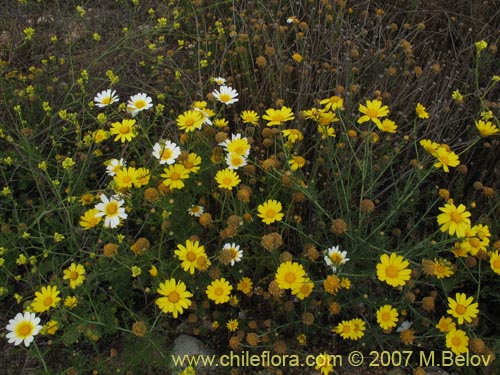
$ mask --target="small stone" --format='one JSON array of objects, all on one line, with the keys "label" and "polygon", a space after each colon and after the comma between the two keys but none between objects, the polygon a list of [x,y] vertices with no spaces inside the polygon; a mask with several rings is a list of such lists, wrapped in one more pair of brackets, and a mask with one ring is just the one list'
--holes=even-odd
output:
[{"label": "small stone", "polygon": [[[185,356],[193,355],[199,358],[203,356],[209,357],[214,355],[215,353],[204,345],[203,342],[193,337],[184,334],[179,336],[175,339],[171,354],[172,356],[176,356],[181,359]],[[174,374],[180,373],[183,369],[179,367],[172,368]],[[200,364],[196,368],[201,368]],[[214,370],[215,368],[215,362],[214,364]]]}]

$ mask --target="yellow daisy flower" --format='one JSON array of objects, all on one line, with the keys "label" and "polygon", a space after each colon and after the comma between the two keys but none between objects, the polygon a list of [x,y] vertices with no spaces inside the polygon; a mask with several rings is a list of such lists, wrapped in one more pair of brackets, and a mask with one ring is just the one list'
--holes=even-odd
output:
[{"label": "yellow daisy flower", "polygon": [[390,256],[386,254],[381,255],[380,260],[376,267],[377,272],[377,276],[379,280],[385,282],[389,285],[395,287],[404,286],[410,278],[412,270],[408,269],[409,263],[401,256],[391,252]]},{"label": "yellow daisy flower", "polygon": [[238,290],[247,295],[250,294],[253,288],[253,283],[250,278],[246,277],[244,277],[238,282],[237,286],[237,290]]},{"label": "yellow daisy flower", "polygon": [[500,255],[498,251],[497,251],[490,253],[490,266],[492,270],[496,273],[500,275]]},{"label": "yellow daisy flower", "polygon": [[157,291],[157,293],[163,296],[156,299],[155,304],[165,313],[171,313],[175,319],[179,314],[183,314],[184,309],[188,309],[192,302],[189,298],[193,296],[186,288],[184,281],[177,281],[173,278],[159,284]]},{"label": "yellow daisy flower", "polygon": [[451,349],[455,355],[460,355],[461,353],[465,353],[469,351],[468,348],[469,339],[465,331],[461,330],[453,329],[446,334],[446,344],[447,348]]},{"label": "yellow daisy flower", "polygon": [[121,143],[130,142],[135,136],[136,138],[137,133],[135,129],[135,125],[136,121],[133,119],[125,119],[120,122],[115,122],[111,124],[111,128],[110,130],[111,134],[115,135],[114,141],[120,141]]},{"label": "yellow daisy flower", "polygon": [[218,187],[222,189],[232,190],[234,187],[238,185],[241,181],[238,175],[234,170],[227,168],[218,171],[215,177],[216,182],[218,183]]},{"label": "yellow daisy flower", "polygon": [[211,300],[215,302],[216,304],[220,304],[228,302],[230,298],[230,294],[232,290],[231,284],[224,278],[220,278],[211,282],[211,284],[207,286],[206,293],[207,297]]},{"label": "yellow daisy flower", "polygon": [[40,291],[35,292],[35,297],[32,303],[31,302],[31,307],[35,312],[40,313],[56,307],[61,299],[59,296],[60,291],[58,290],[57,286],[43,286]]},{"label": "yellow daisy flower", "polygon": [[377,126],[381,126],[380,118],[389,115],[389,110],[388,106],[382,106],[382,102],[379,100],[367,100],[365,105],[360,104],[358,109],[363,115],[357,121],[357,123],[361,124],[368,121],[373,121]]},{"label": "yellow daisy flower", "polygon": [[344,109],[343,104],[344,103],[343,98],[340,97],[336,95],[335,95],[325,99],[321,99],[320,104],[323,105],[325,110],[330,110],[334,111],[338,109],[343,110]]},{"label": "yellow daisy flower", "polygon": [[163,183],[165,185],[169,188],[173,190],[174,189],[182,189],[185,185],[183,180],[189,178],[189,171],[185,168],[183,164],[175,163],[177,164],[170,165],[164,169],[164,173],[159,175],[164,178]]},{"label": "yellow daisy flower", "polygon": [[394,121],[387,119],[385,119],[382,121],[380,127],[378,124],[377,127],[382,131],[388,133],[396,133],[397,127],[396,123]]},{"label": "yellow daisy flower", "polygon": [[243,123],[248,123],[253,125],[257,125],[260,118],[260,116],[255,111],[251,110],[245,110],[247,111],[243,111],[240,115],[241,118]]},{"label": "yellow daisy flower", "polygon": [[266,125],[268,126],[281,125],[285,122],[295,119],[295,117],[290,107],[283,106],[278,110],[271,108],[266,110],[265,114],[262,117],[263,119],[268,121]]},{"label": "yellow daisy flower", "polygon": [[299,283],[296,283],[294,287],[292,289],[292,294],[294,295],[301,300],[305,299],[306,298],[311,294],[313,289],[314,289],[314,284],[309,278],[305,278],[303,282]]},{"label": "yellow daisy flower", "polygon": [[332,372],[333,372],[333,366],[332,361],[329,354],[325,352],[316,356],[315,361],[315,369],[319,371],[321,375],[327,375]]},{"label": "yellow daisy flower", "polygon": [[419,143],[424,149],[425,151],[433,156],[436,156],[437,149],[441,146],[439,144],[428,139],[422,139]]},{"label": "yellow daisy flower", "polygon": [[434,259],[433,264],[433,271],[434,275],[437,279],[441,279],[450,277],[454,274],[454,270],[452,265],[448,260],[444,259]]},{"label": "yellow daisy flower", "polygon": [[326,139],[328,137],[336,137],[335,129],[334,128],[330,126],[318,125],[317,128],[318,132],[321,136],[322,139]]},{"label": "yellow daisy flower", "polygon": [[435,152],[435,157],[439,160],[433,165],[437,168],[443,168],[444,172],[449,173],[449,167],[455,167],[459,165],[459,159],[458,155],[451,151],[448,151],[444,146],[439,146]]},{"label": "yellow daisy flower", "polygon": [[77,306],[78,302],[78,301],[77,297],[73,296],[67,296],[64,301],[64,306],[70,309],[72,309]]},{"label": "yellow daisy flower", "polygon": [[178,128],[186,132],[193,132],[193,131],[201,128],[205,120],[203,115],[200,111],[192,110],[187,110],[182,114],[177,117],[176,121]]},{"label": "yellow daisy flower", "polygon": [[282,209],[282,205],[279,201],[271,199],[258,206],[258,214],[257,216],[261,218],[264,223],[268,225],[276,221],[282,221],[284,214],[280,212]]},{"label": "yellow daisy flower", "polygon": [[416,113],[418,117],[422,119],[426,119],[429,118],[429,114],[426,112],[426,108],[420,103],[417,103],[415,110]]},{"label": "yellow daisy flower", "polygon": [[457,207],[452,203],[446,203],[444,207],[440,207],[439,210],[443,212],[443,213],[437,216],[437,223],[441,225],[440,230],[443,232],[449,231],[447,232],[451,235],[456,234],[457,237],[464,237],[466,231],[470,226],[471,223],[469,217],[471,214],[470,212],[466,211],[466,207],[462,204]]},{"label": "yellow daisy flower", "polygon": [[93,228],[99,224],[102,218],[102,217],[95,215],[99,212],[97,209],[93,208],[84,212],[84,213],[80,218],[79,225],[85,230],[87,230]]},{"label": "yellow daisy flower", "polygon": [[456,293],[455,299],[448,297],[448,308],[447,313],[456,318],[459,325],[465,322],[470,323],[472,319],[476,318],[479,312],[477,302],[473,303],[473,297],[467,297],[465,293]]},{"label": "yellow daisy flower", "polygon": [[288,161],[290,165],[290,169],[293,171],[295,171],[299,169],[304,167],[306,163],[306,159],[300,156],[292,156],[292,158],[288,160]]},{"label": "yellow daisy flower", "polygon": [[302,285],[306,280],[306,274],[302,265],[298,263],[290,261],[285,262],[280,264],[276,272],[275,277],[278,287],[283,290],[288,289],[293,289]]},{"label": "yellow daisy flower", "polygon": [[123,167],[117,171],[113,179],[119,189],[124,189],[131,188],[138,177],[137,169],[133,167]]},{"label": "yellow daisy flower", "polygon": [[366,328],[366,322],[359,318],[353,318],[355,319],[351,319],[352,330],[351,337],[352,340],[356,340],[361,339],[364,335]]},{"label": "yellow daisy flower", "polygon": [[383,330],[388,330],[397,326],[398,319],[399,314],[397,310],[388,304],[379,308],[376,313],[377,321]]},{"label": "yellow daisy flower", "polygon": [[188,239],[184,245],[179,244],[174,252],[181,262],[181,266],[184,271],[194,274],[195,269],[198,269],[198,259],[201,257],[206,257],[204,245],[199,245],[199,241],[192,241]]},{"label": "yellow daisy flower", "polygon": [[178,161],[180,161],[180,162],[189,173],[195,173],[199,171],[201,163],[202,160],[200,156],[193,152],[188,154],[187,158]]},{"label": "yellow daisy flower", "polygon": [[63,271],[63,280],[69,280],[70,288],[73,289],[80,285],[85,281],[86,277],[85,278],[86,271],[83,265],[79,264],[72,263],[69,268]]},{"label": "yellow daisy flower", "polygon": [[282,131],[282,134],[286,137],[288,142],[292,144],[296,143],[298,141],[302,141],[304,137],[302,132],[300,130],[296,129],[287,129]]},{"label": "yellow daisy flower", "polygon": [[498,134],[500,130],[497,126],[488,121],[479,120],[475,122],[476,127],[481,137],[486,137]]},{"label": "yellow daisy flower", "polygon": [[238,330],[239,325],[238,320],[234,319],[230,319],[226,324],[227,329],[231,332],[234,332]]},{"label": "yellow daisy flower", "polygon": [[442,316],[439,321],[436,325],[436,328],[441,331],[441,332],[446,333],[456,328],[455,322],[453,322],[452,318],[448,317]]}]

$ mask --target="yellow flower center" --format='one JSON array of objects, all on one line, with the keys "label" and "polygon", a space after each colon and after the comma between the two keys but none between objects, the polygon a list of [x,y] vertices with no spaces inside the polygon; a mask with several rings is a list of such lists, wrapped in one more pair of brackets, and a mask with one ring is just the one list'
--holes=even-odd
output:
[{"label": "yellow flower center", "polygon": [[274,218],[276,214],[276,212],[274,210],[270,209],[268,211],[267,209],[266,216],[269,218]]},{"label": "yellow flower center", "polygon": [[223,184],[226,185],[231,185],[232,181],[233,180],[229,177],[225,177],[223,180]]},{"label": "yellow flower center", "polygon": [[449,165],[450,161],[448,155],[449,154],[443,154],[439,156],[439,160],[442,164],[447,165]]},{"label": "yellow flower center", "polygon": [[108,97],[104,97],[101,101],[102,105],[103,104],[109,105],[111,102],[111,96],[106,96]]},{"label": "yellow flower center", "polygon": [[191,262],[194,262],[195,261],[197,257],[195,253],[191,251],[189,251],[186,255],[186,259]]},{"label": "yellow flower center", "polygon": [[176,172],[173,172],[170,177],[170,179],[176,181],[174,180],[179,180],[180,178],[180,174]]},{"label": "yellow flower center", "polygon": [[330,255],[330,258],[332,262],[336,264],[340,264],[342,260],[342,256],[341,255],[337,253],[334,253]]},{"label": "yellow flower center", "polygon": [[126,184],[131,182],[132,179],[131,178],[129,175],[126,175],[122,177],[122,182]]},{"label": "yellow flower center", "polygon": [[460,223],[462,222],[462,218],[461,214],[458,211],[454,210],[456,211],[452,211],[449,215],[452,221],[456,223]]},{"label": "yellow flower center", "polygon": [[456,308],[455,309],[456,313],[460,315],[464,315],[466,311],[466,307],[460,304],[457,304]]},{"label": "yellow flower center", "polygon": [[105,209],[106,215],[112,215],[116,214],[118,210],[118,206],[116,202],[109,202],[111,203],[107,204]]},{"label": "yellow flower center", "polygon": [[16,331],[17,331],[18,336],[25,337],[29,335],[32,331],[32,326],[31,324],[27,322],[23,322],[18,326]]},{"label": "yellow flower center", "polygon": [[351,330],[349,325],[344,325],[342,329],[344,331],[342,332],[348,334],[350,331]]},{"label": "yellow flower center", "polygon": [[222,287],[218,287],[214,290],[214,294],[218,296],[220,296],[224,294],[224,289]]},{"label": "yellow flower center", "polygon": [[308,284],[302,284],[300,288],[300,292],[304,294],[308,294],[310,290],[310,285]]},{"label": "yellow flower center", "polygon": [[226,103],[231,100],[231,96],[229,94],[225,93],[224,93],[220,95],[219,98],[221,102]]},{"label": "yellow flower center", "polygon": [[500,259],[496,259],[492,262],[493,268],[498,269],[500,269]]},{"label": "yellow flower center", "polygon": [[195,121],[193,118],[188,118],[186,119],[185,120],[185,125],[186,127],[190,127],[193,126],[193,125]]},{"label": "yellow flower center", "polygon": [[184,166],[186,169],[190,169],[194,166],[192,162],[188,161],[187,160],[184,164]]},{"label": "yellow flower center", "polygon": [[377,118],[379,115],[379,111],[377,109],[373,108],[368,108],[366,114],[368,116],[371,118]]},{"label": "yellow flower center", "polygon": [[454,336],[451,341],[452,345],[456,347],[459,346],[461,346],[462,342],[461,338],[456,336]]},{"label": "yellow flower center", "polygon": [[164,149],[161,156],[162,159],[168,159],[172,157],[172,150],[168,149]]},{"label": "yellow flower center", "polygon": [[172,291],[168,296],[168,298],[169,302],[173,303],[177,303],[180,299],[180,297],[177,291]]},{"label": "yellow flower center", "polygon": [[140,99],[138,100],[134,103],[136,108],[138,109],[142,109],[142,108],[146,107],[147,104],[145,100]]},{"label": "yellow flower center", "polygon": [[385,322],[387,322],[391,320],[391,317],[389,312],[383,312],[381,315],[381,320]]},{"label": "yellow flower center", "polygon": [[243,155],[245,152],[245,148],[242,146],[237,146],[234,150],[235,153],[239,155]]},{"label": "yellow flower center", "polygon": [[295,274],[292,272],[288,272],[285,276],[284,278],[287,283],[291,284],[295,282],[296,278]]},{"label": "yellow flower center", "polygon": [[46,297],[43,302],[44,305],[47,306],[51,306],[53,302],[53,298],[49,296],[50,297]]},{"label": "yellow flower center", "polygon": [[71,271],[70,275],[69,276],[70,280],[76,280],[79,276],[78,272],[74,271]]},{"label": "yellow flower center", "polygon": [[120,128],[120,133],[123,134],[128,134],[130,131],[130,127],[127,125],[122,125]]},{"label": "yellow flower center", "polygon": [[272,117],[272,121],[277,122],[281,122],[284,120],[284,116],[281,113],[277,112],[279,113],[275,113]]},{"label": "yellow flower center", "polygon": [[387,277],[392,278],[396,278],[398,274],[398,269],[393,265],[389,265],[386,269],[386,273]]},{"label": "yellow flower center", "polygon": [[437,274],[444,274],[445,272],[445,267],[441,264],[435,264],[434,267],[434,273]]},{"label": "yellow flower center", "polygon": [[479,248],[481,245],[480,240],[477,238],[476,237],[468,239],[469,242],[471,246],[475,248]]},{"label": "yellow flower center", "polygon": [[235,155],[231,158],[231,162],[233,166],[237,166],[241,165],[242,161],[241,157],[239,155]]},{"label": "yellow flower center", "polygon": [[236,259],[238,254],[236,250],[237,249],[231,248],[230,247],[229,252],[231,256],[231,259]]},{"label": "yellow flower center", "polygon": [[207,264],[207,258],[204,256],[199,256],[197,260],[197,266],[201,269],[205,269],[205,268]]}]

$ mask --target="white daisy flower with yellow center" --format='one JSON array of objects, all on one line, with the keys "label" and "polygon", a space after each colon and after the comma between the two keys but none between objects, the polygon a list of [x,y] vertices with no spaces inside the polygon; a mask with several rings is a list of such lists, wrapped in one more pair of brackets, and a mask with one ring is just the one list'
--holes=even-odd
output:
[{"label": "white daisy flower with yellow center", "polygon": [[98,107],[105,107],[114,103],[118,101],[120,99],[119,98],[116,94],[116,90],[115,90],[107,89],[109,90],[104,90],[97,94],[94,98],[95,105]]},{"label": "white daisy flower with yellow center", "polygon": [[227,164],[229,169],[235,169],[235,170],[246,165],[247,165],[247,161],[245,157],[236,153],[232,152],[234,153],[228,153],[225,159],[226,163]]},{"label": "white daisy flower with yellow center", "polygon": [[125,160],[121,158],[122,159],[111,159],[104,163],[106,166],[106,173],[110,176],[115,176],[116,172],[118,172],[121,168],[126,166],[127,164]]},{"label": "white daisy flower with yellow center", "polygon": [[159,160],[159,164],[173,164],[181,153],[181,151],[178,145],[168,140],[161,140],[153,146],[153,150],[152,155]]},{"label": "white daisy flower with yellow center", "polygon": [[116,196],[109,198],[104,194],[100,194],[101,202],[94,207],[98,210],[98,213],[94,216],[99,217],[104,217],[104,222],[103,226],[110,228],[116,228],[120,224],[122,219],[127,219],[127,214],[125,213],[124,200]]},{"label": "white daisy flower with yellow center", "polygon": [[213,90],[212,94],[217,100],[227,105],[232,104],[238,101],[239,99],[237,98],[239,94],[236,90],[231,87],[225,85],[220,87],[218,90]]},{"label": "white daisy flower with yellow center", "polygon": [[144,93],[139,93],[137,94],[132,96],[127,103],[127,111],[134,117],[141,111],[149,109],[153,106],[151,97]]},{"label": "white daisy flower with yellow center", "polygon": [[246,137],[242,137],[240,133],[230,135],[232,139],[227,139],[219,143],[219,146],[223,147],[226,152],[231,153],[235,153],[247,158],[249,154],[251,147]]},{"label": "white daisy flower with yellow center", "polygon": [[10,332],[5,335],[9,343],[13,343],[14,345],[18,345],[24,342],[25,347],[28,347],[34,339],[34,336],[38,334],[42,327],[39,323],[40,323],[40,318],[36,317],[35,313],[28,312],[23,313],[18,313],[14,318],[9,320],[9,324],[6,326],[6,330]]},{"label": "white daisy flower with yellow center", "polygon": [[225,243],[223,247],[222,251],[226,251],[230,256],[229,263],[234,267],[235,263],[241,261],[243,254],[243,250],[241,250],[239,245],[237,245],[234,243]]},{"label": "white daisy flower with yellow center", "polygon": [[216,77],[215,79],[214,77],[214,81],[217,85],[221,86],[219,85],[225,85],[226,81],[226,79],[222,77]]},{"label": "white daisy flower with yellow center", "polygon": [[337,267],[344,264],[348,261],[350,260],[347,256],[347,252],[345,251],[341,251],[339,250],[339,246],[335,246],[328,249],[326,254],[324,258],[326,264],[331,267],[333,272],[335,273],[337,271]]},{"label": "white daisy flower with yellow center", "polygon": [[189,215],[196,217],[200,217],[204,212],[204,207],[199,205],[192,205],[188,210]]}]

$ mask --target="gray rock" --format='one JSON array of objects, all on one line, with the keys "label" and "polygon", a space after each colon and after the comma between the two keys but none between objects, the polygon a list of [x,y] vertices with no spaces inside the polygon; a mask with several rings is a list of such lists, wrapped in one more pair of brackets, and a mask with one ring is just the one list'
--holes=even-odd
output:
[{"label": "gray rock", "polygon": [[171,353],[173,355],[180,359],[184,357],[185,361],[183,366],[175,366],[172,362],[172,368],[173,374],[177,374],[181,372],[181,371],[190,364],[187,361],[188,356],[192,356],[193,360],[198,360],[198,366],[192,366],[198,369],[204,368],[205,369],[217,369],[215,361],[213,367],[209,367],[203,366],[202,358],[210,359],[215,353],[204,345],[203,342],[196,338],[183,334],[176,338]]}]

